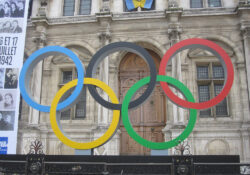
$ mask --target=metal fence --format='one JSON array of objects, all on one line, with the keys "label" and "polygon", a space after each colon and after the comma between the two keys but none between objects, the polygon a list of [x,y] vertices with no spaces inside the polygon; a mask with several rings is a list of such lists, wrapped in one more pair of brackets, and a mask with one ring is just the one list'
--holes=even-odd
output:
[{"label": "metal fence", "polygon": [[[84,161],[81,161],[82,158],[78,156],[76,161],[74,158],[76,156],[71,156],[73,161],[67,161],[70,160],[70,156],[66,157],[60,156],[57,161],[53,161],[46,155],[39,155],[15,156],[13,155],[9,157],[5,156],[3,160],[0,156],[0,175],[19,175],[23,174],[36,175],[42,174],[41,175],[49,174],[53,175],[60,174],[87,174],[94,174],[98,175],[119,174],[127,175],[138,174],[178,175],[235,175],[250,174],[250,163],[201,163],[195,162],[194,156],[161,156],[157,162],[153,162],[149,156],[145,157],[146,161],[137,163],[138,162],[133,162],[133,156],[123,157],[122,156],[123,162],[114,162],[119,160],[119,156],[115,157],[104,156],[100,158],[97,156],[90,156],[84,157]],[[163,161],[161,164],[159,161],[161,158]],[[55,155],[53,159],[58,159]],[[143,156],[139,159],[143,161]],[[95,161],[97,160],[105,160],[103,161]],[[168,163],[164,163],[165,159]],[[207,157],[203,156],[204,160]],[[87,158],[91,161],[86,161]],[[136,158],[139,160],[138,157],[134,156]],[[24,160],[17,160],[22,159]]]}]

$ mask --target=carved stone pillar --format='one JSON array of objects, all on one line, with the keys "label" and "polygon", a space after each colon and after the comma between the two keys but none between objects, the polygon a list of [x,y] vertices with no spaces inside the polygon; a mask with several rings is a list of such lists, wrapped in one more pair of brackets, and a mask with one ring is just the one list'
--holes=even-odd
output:
[{"label": "carved stone pillar", "polygon": [[241,132],[242,145],[243,155],[242,153],[243,158],[242,158],[244,162],[249,162],[250,160],[250,134],[248,130],[249,126],[247,128],[247,126],[243,128],[242,127]]},{"label": "carved stone pillar", "polygon": [[[100,31],[98,35],[100,43],[100,48],[110,43],[111,39],[110,27],[111,17],[110,13],[99,13],[97,17],[100,23]],[[109,84],[109,58],[105,58],[100,64],[99,75],[99,79],[107,84]],[[99,105],[98,110],[98,124],[100,125],[107,126],[109,122],[108,123],[109,114],[109,110]],[[108,100],[108,96],[107,94],[102,92],[101,95],[105,100]]]},{"label": "carved stone pillar", "polygon": [[[248,88],[248,94],[249,104],[250,102],[250,21],[243,21],[241,24],[241,28],[244,46],[244,51],[246,67],[247,78]],[[243,161],[245,162],[249,162],[250,160],[250,147],[249,149],[250,141],[250,135],[249,131],[250,123],[250,116],[248,115],[244,115],[244,122],[242,126],[241,132],[241,136],[243,149]],[[249,108],[249,105],[248,106]]]},{"label": "carved stone pillar", "polygon": [[[105,58],[100,64],[99,75],[99,79],[107,84],[109,84],[109,58]],[[108,123],[108,109],[105,108],[100,105],[99,104],[98,111],[98,116],[99,124],[104,125],[106,126]],[[99,40],[100,38],[101,47],[102,47],[110,43],[111,36],[109,31],[109,27],[107,25],[107,31],[99,33]],[[105,93],[101,93],[102,97],[106,100],[108,100],[108,95]]]},{"label": "carved stone pillar", "polygon": [[[104,46],[109,44],[111,41],[111,31],[110,26],[112,18],[112,14],[108,11],[104,11],[96,14],[97,20],[98,20],[100,25],[98,37],[99,37],[100,44],[100,48],[104,47]],[[110,123],[109,118],[112,115],[113,111],[105,108],[100,105],[98,105],[98,128],[95,132],[94,137],[96,139],[105,132],[108,128]],[[110,141],[106,144],[102,146],[95,149],[94,150],[94,154],[97,155],[110,155],[119,154],[119,151],[120,147],[118,143],[120,143],[120,139],[119,132],[117,132]],[[111,56],[107,56],[100,64],[99,71],[99,75],[98,79],[104,82],[109,85],[109,75],[110,71],[109,64],[109,57]],[[105,93],[101,92],[100,95],[106,100],[108,100],[108,95]],[[108,2],[109,4],[109,1],[105,1]]]},{"label": "carved stone pillar", "polygon": [[[31,95],[36,102],[41,103],[41,99],[42,81],[42,77],[43,61],[40,61],[33,70],[33,72],[31,80],[31,86],[30,88],[32,92],[31,91]],[[36,30],[37,36],[35,37],[33,37],[33,41],[36,45],[36,50],[37,50],[44,47],[46,44],[46,34],[47,24],[46,20],[41,20],[41,18],[37,18],[39,19],[32,19],[33,24],[36,26]],[[38,125],[39,123],[40,112],[34,109],[35,108],[30,108],[29,117],[29,124],[34,125]]]},{"label": "carved stone pillar", "polygon": [[[182,9],[178,8],[178,4],[175,0],[171,0],[171,3],[169,0],[168,9],[166,12],[166,14],[169,24],[167,32],[169,40],[170,40],[170,47],[174,45],[175,43],[179,42],[182,31],[181,26],[179,22],[182,12]],[[170,122],[169,117],[165,128],[162,130],[164,134],[165,138],[165,140],[172,140],[172,139],[177,137],[182,131],[185,126],[184,123],[184,112],[182,108],[177,106],[178,105],[173,105],[173,122]],[[181,62],[180,54],[178,54],[173,58],[172,63],[172,76],[180,81],[182,81]],[[174,148],[173,148],[168,151],[169,155],[174,154]],[[174,93],[178,95],[179,96],[181,96],[181,94],[177,92],[174,88]]]},{"label": "carved stone pillar", "polygon": [[[179,23],[179,19],[181,15],[182,11],[178,9],[176,10],[178,11],[171,11],[167,12],[167,16],[169,20],[168,35],[170,42],[170,46],[172,46],[180,40],[180,35],[182,31],[181,26]],[[177,54],[172,60],[172,76],[180,81],[182,81],[181,62],[180,54]],[[184,112],[182,108],[177,106],[178,105],[173,105],[173,119],[174,125],[183,125],[184,123]],[[177,2],[172,0],[171,1],[173,6],[177,8],[178,6]],[[181,97],[183,95],[176,90],[173,91]]]},{"label": "carved stone pillar", "polygon": [[[246,65],[247,80],[248,86],[248,90],[249,104],[250,102],[250,21],[249,24],[242,24],[241,27],[242,34],[243,38],[245,55]],[[245,121],[250,121],[250,117],[248,115],[248,118],[244,118]]]}]

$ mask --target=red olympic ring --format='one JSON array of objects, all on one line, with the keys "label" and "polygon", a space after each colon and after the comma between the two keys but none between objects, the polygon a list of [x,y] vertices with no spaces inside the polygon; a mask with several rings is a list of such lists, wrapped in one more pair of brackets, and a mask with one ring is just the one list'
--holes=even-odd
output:
[{"label": "red olympic ring", "polygon": [[176,104],[182,107],[196,109],[206,109],[216,105],[222,101],[228,94],[232,86],[234,79],[234,72],[233,65],[230,58],[226,52],[218,45],[208,40],[197,38],[193,38],[191,39],[184,40],[182,41],[177,43],[170,48],[165,54],[160,64],[159,73],[159,75],[165,75],[166,71],[166,68],[167,64],[174,54],[175,54],[181,49],[186,46],[195,45],[199,45],[206,46],[218,53],[224,62],[227,69],[227,80],[220,94],[217,95],[217,96],[210,100],[205,102],[197,103],[189,102],[180,98],[172,92],[167,83],[163,82],[160,82],[161,86],[168,97],[171,100]]}]

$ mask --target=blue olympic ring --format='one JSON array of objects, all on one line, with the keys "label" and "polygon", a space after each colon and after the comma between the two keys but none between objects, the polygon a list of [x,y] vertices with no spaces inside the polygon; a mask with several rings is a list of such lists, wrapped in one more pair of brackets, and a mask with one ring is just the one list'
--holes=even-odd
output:
[{"label": "blue olympic ring", "polygon": [[20,79],[19,83],[20,91],[24,100],[33,108],[43,112],[49,112],[50,110],[50,106],[47,106],[39,104],[32,99],[29,90],[27,94],[26,88],[27,89],[28,89],[31,76],[31,73],[36,64],[47,57],[53,55],[63,54],[68,57],[72,59],[76,66],[78,78],[77,86],[75,88],[72,94],[64,101],[58,104],[57,109],[58,110],[60,110],[70,106],[76,101],[83,87],[84,81],[84,73],[85,71],[83,66],[79,58],[70,50],[66,48],[58,46],[47,46],[47,47],[40,49],[35,52],[26,60],[20,73]]}]

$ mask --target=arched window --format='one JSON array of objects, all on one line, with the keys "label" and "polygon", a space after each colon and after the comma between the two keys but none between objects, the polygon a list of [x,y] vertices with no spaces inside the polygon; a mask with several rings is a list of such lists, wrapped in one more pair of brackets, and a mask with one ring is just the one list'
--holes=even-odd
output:
[{"label": "arched window", "polygon": [[91,0],[64,0],[63,11],[63,16],[67,16],[82,15],[89,15],[91,12]]}]

